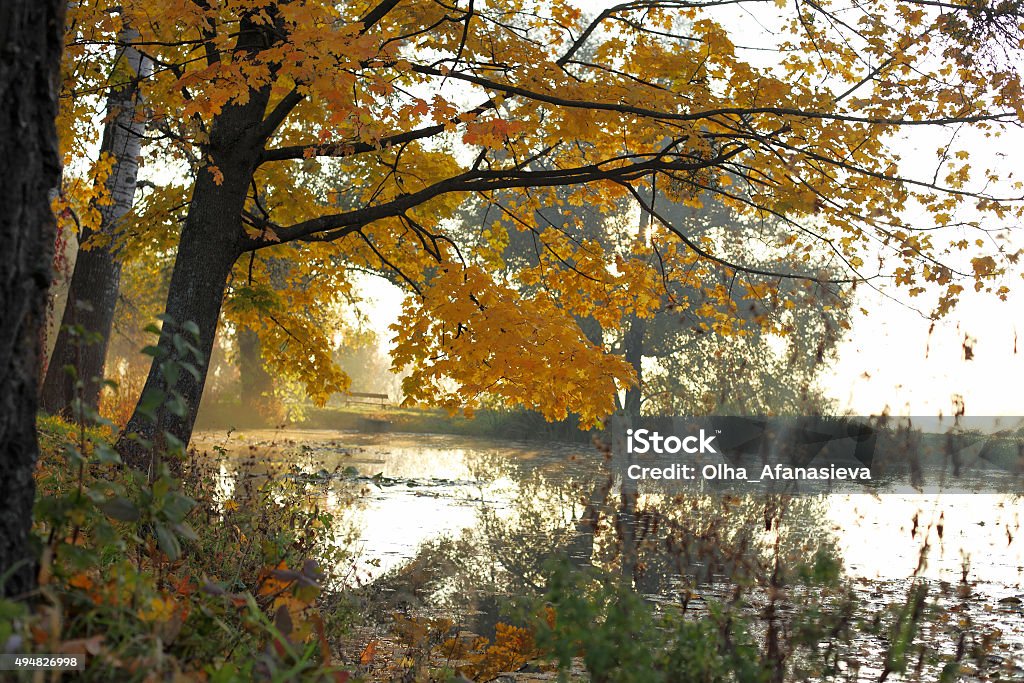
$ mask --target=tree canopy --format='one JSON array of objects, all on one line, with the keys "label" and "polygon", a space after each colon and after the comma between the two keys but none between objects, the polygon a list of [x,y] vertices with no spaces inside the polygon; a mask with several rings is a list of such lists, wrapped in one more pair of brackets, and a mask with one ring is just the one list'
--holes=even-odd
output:
[{"label": "tree canopy", "polygon": [[[89,98],[119,84],[111,60],[126,39],[155,65],[140,89],[147,107],[153,188],[144,193],[125,238],[128,255],[147,248],[177,253],[166,310],[172,320],[197,324],[200,351],[208,356],[225,296],[225,315],[263,317],[329,308],[355,271],[386,272],[409,292],[392,361],[410,372],[403,388],[410,399],[464,408],[485,394],[536,407],[552,419],[574,411],[591,424],[612,412],[615,392],[635,379],[628,363],[585,336],[576,320],[592,315],[610,330],[663,308],[675,282],[706,288],[699,313],[718,334],[737,331],[732,299],[771,297],[783,280],[816,285],[890,280],[933,298],[932,315],[945,315],[967,286],[1006,297],[1001,278],[1020,253],[987,231],[987,219],[1020,218],[1021,183],[978,166],[969,149],[944,144],[930,177],[905,175],[895,138],[911,128],[974,129],[993,137],[1024,119],[1019,69],[1020,7],[1013,1],[948,4],[919,0],[842,3],[723,0],[622,2],[589,17],[574,3],[550,1],[336,3],[325,0],[176,0],[160,3],[95,0],[71,8],[65,69],[64,148],[70,156],[84,154]],[[538,209],[582,204],[611,213],[626,196],[652,217],[652,225],[629,258],[546,222]],[[293,348],[300,374],[319,397],[345,386],[345,377],[333,367],[323,325],[280,322],[262,327]],[[745,221],[772,221],[787,227],[732,245],[727,227],[698,235],[675,223],[654,197],[699,209],[708,195]],[[181,393],[191,414],[169,417],[170,432],[187,441],[204,380],[202,372],[169,380],[154,369],[146,389]],[[493,206],[494,221],[470,239],[454,223],[459,207],[473,196]],[[531,233],[541,255],[534,266],[504,268],[510,230]],[[909,223],[908,206],[927,212],[925,223]],[[750,39],[748,15],[757,17],[763,36]],[[165,330],[160,346],[174,355],[173,335]],[[761,268],[763,253],[787,255]],[[822,249],[830,255],[825,265],[811,254]]]}]

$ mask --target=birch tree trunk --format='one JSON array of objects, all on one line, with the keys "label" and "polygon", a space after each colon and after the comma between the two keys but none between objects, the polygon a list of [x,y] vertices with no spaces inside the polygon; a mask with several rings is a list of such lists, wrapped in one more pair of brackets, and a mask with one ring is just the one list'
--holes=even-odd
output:
[{"label": "birch tree trunk", "polygon": [[[49,362],[42,392],[42,405],[47,412],[67,414],[76,395],[76,378],[82,381],[82,402],[94,410],[98,408],[106,357],[121,277],[121,263],[115,247],[122,219],[133,207],[144,129],[139,84],[152,73],[152,62],[130,44],[139,35],[129,28],[120,35],[121,48],[112,78],[124,80],[122,84],[111,91],[106,104],[107,117],[101,143],[100,156],[109,155],[115,160],[105,186],[113,202],[99,207],[101,218],[100,232],[110,237],[108,244],[79,249],[55,346]],[[95,234],[85,227],[79,241],[84,246]],[[76,326],[85,331],[87,340],[72,330]],[[75,368],[74,374],[68,372],[67,365]]]}]

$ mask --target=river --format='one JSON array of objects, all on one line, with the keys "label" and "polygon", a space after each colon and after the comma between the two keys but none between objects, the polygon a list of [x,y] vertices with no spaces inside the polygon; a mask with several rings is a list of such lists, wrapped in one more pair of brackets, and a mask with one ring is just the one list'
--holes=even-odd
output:
[{"label": "river", "polygon": [[[615,562],[609,528],[580,540],[580,521],[601,488],[604,457],[597,447],[579,444],[501,441],[452,435],[348,432],[321,430],[261,430],[231,433],[201,432],[192,443],[196,450],[219,453],[220,479],[227,497],[239,476],[290,476],[321,486],[321,505],[340,512],[336,537],[352,549],[352,567],[345,573],[354,584],[367,585],[382,577],[398,577],[397,586],[415,579],[413,568],[428,562],[475,568],[477,580],[500,565],[515,584],[528,585],[539,581],[542,562],[555,548],[566,549],[584,563]],[[802,500],[773,522],[758,507],[735,502],[736,519],[726,524],[717,508],[669,499],[641,498],[641,507],[669,510],[662,521],[666,528],[723,543],[740,543],[762,549],[789,547],[793,557],[805,556],[826,547],[840,559],[843,574],[871,604],[900,601],[913,582],[928,582],[940,609],[964,610],[978,628],[999,631],[1004,655],[1018,662],[1024,645],[1024,614],[1022,610],[1024,565],[1019,499],[1004,495],[831,494]],[[704,586],[722,586],[745,562],[716,548],[698,548],[692,563],[695,577],[705,573]],[[646,591],[672,600],[685,570],[651,553],[643,558],[654,576]],[[450,581],[430,584],[438,593],[467,590]],[[604,489],[614,501],[616,487]]]}]

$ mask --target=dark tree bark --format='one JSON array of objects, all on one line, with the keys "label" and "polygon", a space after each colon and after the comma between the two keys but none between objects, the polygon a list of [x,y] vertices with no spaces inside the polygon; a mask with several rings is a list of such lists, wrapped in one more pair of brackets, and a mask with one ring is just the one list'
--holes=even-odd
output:
[{"label": "dark tree bark", "polygon": [[[245,172],[230,168],[222,162],[219,167],[225,176],[222,185],[215,184],[206,169],[199,172],[188,216],[180,238],[165,311],[171,322],[164,322],[158,347],[164,355],[164,361],[153,363],[137,407],[117,444],[117,449],[126,463],[140,469],[149,469],[154,446],[147,446],[132,437],[138,437],[155,445],[165,431],[184,443],[189,441],[206,377],[228,275],[239,254],[239,243],[242,233],[240,217],[247,181],[238,186],[237,177]],[[174,333],[180,333],[185,322],[195,323],[199,331],[198,347],[203,359],[197,363],[190,357],[181,355],[173,340]],[[154,395],[169,396],[170,391],[178,392],[187,407],[184,415],[176,415],[160,406],[155,420],[140,409]],[[167,385],[162,367],[176,363],[189,363],[196,366],[198,377],[187,371],[181,371],[173,388]]]},{"label": "dark tree bark", "polygon": [[[190,440],[206,378],[228,276],[246,241],[242,220],[242,211],[264,141],[260,126],[270,95],[270,86],[254,92],[246,103],[225,106],[211,127],[205,156],[211,165],[198,170],[187,217],[181,234],[169,288],[165,312],[172,323],[164,322],[158,346],[164,357],[163,362],[153,362],[139,402],[116,446],[125,464],[148,471],[153,465],[153,456],[164,450],[161,444],[166,432],[184,444]],[[196,366],[197,374],[181,370],[173,386],[168,386],[162,366],[191,361],[174,343],[174,336],[187,321],[199,329],[198,348],[204,360]],[[177,415],[165,405],[158,408],[155,419],[144,409],[153,396],[168,396],[173,392],[180,396],[186,407],[183,415]],[[250,30],[241,32],[239,40],[265,41],[266,35],[251,24],[243,22]]]},{"label": "dark tree bark", "polygon": [[35,585],[35,554],[29,543],[34,493],[33,471],[38,454],[35,425],[42,324],[45,318],[46,292],[50,284],[55,225],[49,199],[59,186],[61,173],[56,127],[58,81],[63,37],[64,4],[62,0],[5,0],[0,5],[0,206],[0,332],[0,585],[0,595],[23,596]]},{"label": "dark tree bark", "polygon": [[[121,262],[112,243],[79,250],[57,339],[47,370],[42,392],[42,407],[50,413],[67,415],[76,396],[76,378],[82,382],[81,399],[86,406],[98,409],[106,357],[121,278]],[[139,81],[148,77],[153,64],[129,44],[138,33],[127,29],[121,36],[124,46],[117,59],[125,62],[135,77],[110,93],[107,102],[107,117],[99,154],[112,156],[115,160],[105,185],[113,203],[98,207],[101,215],[100,232],[116,240],[120,222],[133,207],[144,126],[140,116]],[[72,326],[81,327],[92,339],[82,340],[72,333]],[[95,234],[86,227],[80,237],[81,244],[86,244]],[[75,367],[75,376],[66,371],[68,364]]]}]

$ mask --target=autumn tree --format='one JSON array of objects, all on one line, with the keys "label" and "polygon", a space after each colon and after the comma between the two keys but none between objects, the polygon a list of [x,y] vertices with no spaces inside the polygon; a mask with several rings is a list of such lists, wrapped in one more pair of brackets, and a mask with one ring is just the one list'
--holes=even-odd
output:
[{"label": "autumn tree", "polygon": [[0,402],[0,596],[23,596],[35,584],[35,555],[28,542],[34,493],[33,472],[38,453],[35,427],[41,335],[45,317],[46,291],[50,283],[55,221],[49,202],[59,185],[61,172],[55,122],[57,114],[57,84],[62,46],[64,7],[58,0],[12,0],[0,6],[0,40],[4,55],[0,62],[0,177],[5,209],[0,217],[0,301]]},{"label": "autumn tree", "polygon": [[[706,192],[747,216],[776,216],[792,229],[779,243],[792,257],[784,277],[814,285],[824,277],[802,255],[822,243],[836,255],[848,281],[891,278],[914,293],[936,292],[935,315],[947,313],[966,284],[997,291],[996,279],[1018,255],[929,228],[952,226],[963,207],[998,216],[1018,211],[996,177],[971,167],[967,150],[946,149],[934,178],[903,176],[892,136],[917,127],[966,126],[994,135],[1021,119],[1020,79],[1013,58],[1021,32],[1015,3],[955,5],[877,0],[842,9],[821,3],[744,3],[775,27],[776,44],[744,45],[728,8],[739,3],[660,1],[623,2],[588,20],[566,2],[382,2],[378,4],[247,0],[221,3],[83,3],[75,9],[97,45],[129,25],[140,31],[134,46],[153,60],[156,75],[142,88],[171,151],[189,172],[187,211],[180,226],[160,348],[174,359],[173,327],[189,321],[199,329],[199,351],[209,355],[228,284],[241,281],[249,264],[279,257],[318,281],[343,284],[345,265],[397,272],[410,294],[398,328],[394,364],[411,370],[403,385],[408,398],[461,408],[488,394],[539,408],[552,419],[574,410],[590,423],[611,412],[615,388],[632,382],[630,366],[586,338],[574,320],[590,315],[650,317],[660,306],[664,280],[697,268],[719,267],[741,288],[768,273],[724,254],[711,239],[688,235],[644,199],[653,185],[671,201],[697,204]],[[533,223],[535,207],[556,203],[553,187],[574,188],[563,201],[610,209],[626,195],[651,215],[651,246],[662,258],[623,262]],[[519,196],[509,210],[539,236],[551,258],[522,278],[538,286],[533,297],[496,275],[503,229],[472,250],[453,238],[447,219],[467,196],[511,189]],[[179,374],[170,387],[155,366],[143,394],[177,394],[189,408],[184,415],[160,414],[169,434],[187,442],[204,385],[204,371]],[[137,410],[119,446],[127,459],[138,464],[154,428]],[[343,206],[317,183],[325,174],[344,180],[359,203]],[[912,203],[934,217],[928,226],[908,224],[901,211]]]},{"label": "autumn tree", "polygon": [[[656,209],[664,219],[694,238],[710,240],[724,258],[742,261],[766,274],[748,274],[740,286],[727,269],[708,269],[665,280],[662,307],[647,319],[632,318],[618,335],[614,350],[629,356],[639,384],[626,393],[621,407],[626,413],[683,414],[795,414],[816,413],[829,407],[814,384],[835,353],[838,342],[849,329],[849,308],[856,295],[855,283],[835,284],[844,277],[839,261],[825,243],[813,243],[802,269],[817,271],[819,283],[785,277],[795,273],[791,255],[786,248],[769,248],[767,244],[786,242],[791,227],[776,216],[744,217],[723,206],[714,195],[705,195],[699,208],[662,203]],[[657,252],[632,256],[657,261]]]}]

